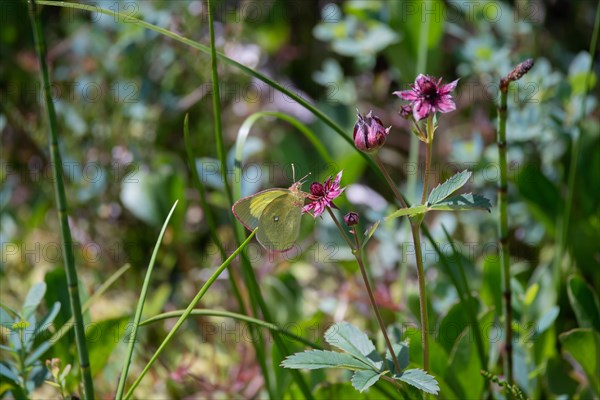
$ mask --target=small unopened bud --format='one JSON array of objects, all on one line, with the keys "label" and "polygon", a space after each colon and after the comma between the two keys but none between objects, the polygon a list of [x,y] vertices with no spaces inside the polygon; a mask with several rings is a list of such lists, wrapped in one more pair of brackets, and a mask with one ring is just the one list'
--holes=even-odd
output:
[{"label": "small unopened bud", "polygon": [[344,221],[346,225],[350,227],[351,226],[357,225],[359,222],[359,214],[353,211],[350,212],[344,216]]},{"label": "small unopened bud", "polygon": [[355,146],[360,150],[364,152],[372,152],[377,150],[383,146],[391,128],[392,127],[385,128],[381,120],[370,111],[366,116],[361,115],[360,113],[357,115],[358,119],[354,126],[353,135]]},{"label": "small unopened bud", "polygon": [[412,106],[408,104],[401,106],[399,113],[400,116],[405,119],[410,119],[413,113]]}]

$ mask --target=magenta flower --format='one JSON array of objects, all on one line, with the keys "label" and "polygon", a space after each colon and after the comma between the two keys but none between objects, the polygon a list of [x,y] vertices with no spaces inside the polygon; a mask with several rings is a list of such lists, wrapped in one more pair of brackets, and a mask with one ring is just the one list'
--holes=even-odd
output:
[{"label": "magenta flower", "polygon": [[318,182],[313,182],[310,187],[311,194],[307,196],[311,202],[302,208],[302,212],[311,214],[315,218],[321,215],[325,211],[326,207],[331,207],[338,208],[333,204],[333,200],[339,196],[346,189],[339,186],[343,171],[339,171],[334,181],[331,176],[322,184]]},{"label": "magenta flower", "polygon": [[427,117],[432,113],[438,112],[446,113],[455,110],[456,106],[450,93],[456,88],[459,79],[447,84],[441,85],[442,77],[436,83],[435,77],[419,74],[410,90],[398,91],[392,93],[403,99],[411,102],[414,117],[418,121]]}]

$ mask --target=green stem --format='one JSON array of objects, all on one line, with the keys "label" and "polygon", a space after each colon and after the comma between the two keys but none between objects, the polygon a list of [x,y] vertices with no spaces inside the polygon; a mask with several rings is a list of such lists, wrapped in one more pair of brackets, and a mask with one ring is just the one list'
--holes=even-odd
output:
[{"label": "green stem", "polygon": [[418,278],[419,294],[420,317],[421,321],[421,334],[423,354],[423,366],[425,371],[429,373],[429,349],[428,326],[428,320],[427,297],[425,285],[424,268],[423,264],[420,231],[420,222],[411,222],[411,229],[415,251]]},{"label": "green stem", "polygon": [[[192,178],[200,197],[200,204],[205,215],[211,238],[218,249],[222,260],[226,260],[226,255],[224,247],[217,232],[218,228],[213,208],[209,206],[204,186],[199,177],[192,148],[189,131],[189,116],[187,113],[184,118],[184,140],[189,168],[192,174]],[[240,310],[244,310],[245,305],[235,278],[235,276],[232,272],[229,276],[230,284],[235,297],[238,303]]]},{"label": "green stem", "polygon": [[221,274],[242,251],[251,240],[257,231],[255,229],[242,244],[227,258],[204,284],[172,328],[136,379],[125,395],[125,399],[131,398],[135,389],[144,377],[167,345],[171,340],[199,302],[208,290]]},{"label": "green stem", "polygon": [[427,198],[428,192],[429,178],[431,165],[432,149],[434,132],[433,129],[433,114],[428,116],[427,124],[426,161],[422,196],[421,200],[421,204],[425,204]]},{"label": "green stem", "polygon": [[211,72],[212,74],[212,94],[215,135],[215,139],[217,154],[221,164],[221,173],[223,182],[230,205],[233,205],[233,195],[227,179],[227,173],[226,154],[223,141],[220,96],[220,90],[217,60],[217,54],[215,46],[215,39],[213,15],[214,11],[212,7],[212,0],[207,0],[208,10],[208,16],[210,39]]},{"label": "green stem", "polygon": [[385,325],[381,316],[373,294],[367,273],[363,263],[358,237],[355,231],[353,229],[356,244],[356,248],[353,252],[357,261],[366,288],[369,296],[370,301],[386,343],[389,352],[393,360],[396,369],[396,373],[400,374],[402,370],[388,335]]},{"label": "green stem", "polygon": [[[278,113],[256,113],[247,118],[239,129],[236,141],[235,158],[235,180],[236,184],[234,188],[237,197],[241,196],[242,157],[244,144],[250,132],[252,126],[257,119],[264,116],[268,116],[283,117]],[[271,314],[263,297],[251,264],[249,260],[242,253],[242,268],[245,280],[252,302],[253,309],[255,314],[259,308],[265,320],[270,323],[273,321]],[[305,397],[311,399],[312,395],[309,387],[299,371],[295,370],[291,370],[291,374]],[[283,119],[300,129],[312,143],[312,133],[308,128],[291,117]],[[288,348],[278,334],[274,332],[273,339],[281,354],[289,354]],[[240,243],[244,235],[244,227],[240,224],[235,224],[235,230],[236,240]],[[276,389],[268,387],[269,377],[266,368],[266,363],[259,356],[259,363],[264,366],[263,371],[265,375],[265,383],[270,393]],[[272,393],[271,398],[279,397]],[[321,152],[321,148],[317,145],[317,149]],[[257,340],[256,343],[262,343]]]},{"label": "green stem", "polygon": [[409,208],[404,198],[397,188],[396,185],[390,176],[378,155],[377,154],[373,157],[379,169],[384,177],[390,188],[393,192],[397,200],[399,201],[403,208]]},{"label": "green stem", "polygon": [[344,229],[341,224],[335,216],[335,215],[332,210],[328,207],[326,209],[340,232],[340,233],[352,251],[356,251],[355,250],[360,247],[355,247],[354,243],[349,239]]},{"label": "green stem", "polygon": [[71,233],[68,220],[68,209],[62,171],[62,162],[58,142],[58,126],[51,92],[49,75],[46,60],[46,46],[40,19],[37,13],[37,8],[34,0],[29,0],[29,14],[31,23],[33,27],[33,33],[36,49],[40,64],[40,73],[43,84],[44,97],[50,124],[49,140],[50,144],[51,163],[53,170],[54,188],[58,209],[62,240],[62,247],[71,309],[74,319],[75,338],[78,354],[85,399],[94,399],[93,383],[91,372],[83,322],[83,317],[79,292],[78,279],[74,259]]},{"label": "green stem", "polygon": [[[416,263],[418,272],[419,290],[420,315],[421,319],[424,368],[427,372],[429,365],[429,351],[427,331],[428,329],[427,304],[424,280],[424,269],[423,265],[421,244],[420,237],[420,228],[422,220],[416,221],[412,221],[410,222],[413,241],[415,248]],[[408,208],[408,205],[398,190],[389,176],[383,165],[377,156],[375,156],[376,161],[383,175],[385,176],[390,188],[394,193],[397,199],[402,205],[404,208]],[[426,234],[430,237],[426,227],[424,227]]]},{"label": "green stem", "polygon": [[[422,73],[424,74],[427,66],[427,55],[431,17],[424,14],[420,15],[422,23],[420,24],[419,37],[417,56],[417,61],[415,67],[415,76]],[[409,165],[415,167],[415,173],[408,176],[407,189],[407,196],[412,201],[416,201],[417,197],[417,174],[419,158],[419,139],[415,136],[411,134],[410,144],[409,161]],[[421,132],[422,132],[419,125],[415,124]]]},{"label": "green stem", "polygon": [[513,363],[512,334],[512,293],[510,283],[511,279],[508,236],[507,190],[508,181],[507,176],[506,133],[508,84],[504,85],[500,84],[500,103],[498,109],[498,130],[497,141],[499,158],[500,174],[500,180],[498,188],[499,224],[499,239],[501,250],[500,255],[502,270],[502,288],[504,300],[505,331],[506,335],[504,348],[505,352],[504,356],[504,369],[507,381],[511,386],[513,383]]},{"label": "green stem", "polygon": [[19,328],[19,336],[20,348],[18,353],[19,355],[18,360],[19,358],[19,374],[21,378],[22,389],[26,394],[30,394],[27,386],[29,372],[26,366],[26,361],[27,355],[26,353],[25,342],[23,338],[23,332],[25,328]]},{"label": "green stem", "polygon": [[375,299],[363,261],[362,256],[361,248],[356,230],[352,228],[352,231],[355,241],[354,245],[349,241],[345,232],[341,225],[330,208],[331,207],[326,207],[329,214],[335,223],[343,237],[347,240],[359,266],[359,267],[370,301],[381,331],[384,337],[389,353],[390,353],[396,368],[396,373],[400,373],[402,370],[395,353],[387,332],[386,327],[381,316],[377,305]]}]

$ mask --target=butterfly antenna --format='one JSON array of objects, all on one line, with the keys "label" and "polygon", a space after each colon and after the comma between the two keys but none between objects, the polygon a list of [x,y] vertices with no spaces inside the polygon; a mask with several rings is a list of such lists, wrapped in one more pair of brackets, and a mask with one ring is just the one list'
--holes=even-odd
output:
[{"label": "butterfly antenna", "polygon": [[311,172],[309,172],[297,182],[302,183],[303,183],[303,181],[311,175]]},{"label": "butterfly antenna", "polygon": [[295,175],[295,167],[294,163],[291,163],[293,178],[294,183],[296,182]]}]

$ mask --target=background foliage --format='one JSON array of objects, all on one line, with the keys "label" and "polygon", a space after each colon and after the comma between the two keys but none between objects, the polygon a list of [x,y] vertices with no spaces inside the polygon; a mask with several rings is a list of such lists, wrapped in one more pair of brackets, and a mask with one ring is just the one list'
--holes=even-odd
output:
[{"label": "background foliage", "polygon": [[[534,398],[599,396],[598,367],[600,320],[597,296],[600,286],[600,149],[596,73],[589,77],[593,90],[585,92],[596,1],[515,2],[399,1],[291,2],[216,2],[216,46],[226,55],[269,76],[316,105],[351,133],[357,107],[362,113],[372,109],[393,129],[381,156],[411,201],[417,198],[405,182],[422,178],[408,161],[410,133],[392,91],[405,89],[419,72],[461,80],[456,95],[457,111],[444,117],[436,145],[435,180],[441,181],[466,168],[474,172],[468,186],[494,200],[496,181],[495,113],[498,79],[527,56],[537,60],[532,71],[512,87],[509,99],[509,206],[515,318],[515,377],[524,394]],[[132,265],[87,311],[89,348],[96,389],[103,396],[113,392],[127,344],[123,340],[158,233],[175,200],[180,200],[159,252],[143,317],[184,307],[223,259],[211,236],[186,159],[182,118],[189,113],[192,152],[227,255],[236,250],[234,224],[221,179],[214,141],[210,57],[127,21],[70,9],[44,6],[42,13],[57,112],[76,260],[84,300],[126,263]],[[47,142],[47,119],[42,109],[36,58],[24,1],[2,2],[0,85],[1,91],[0,279],[2,303],[19,310],[34,287],[47,289],[24,319],[51,315],[57,328],[70,319]],[[353,208],[360,213],[362,230],[394,209],[392,195],[353,147],[348,145],[305,109],[267,85],[223,64],[219,65],[224,138],[232,180],[234,164],[233,146],[242,121],[256,111],[279,111],[307,123],[334,162],[318,158],[311,142],[286,122],[262,118],[254,128],[245,146],[242,194],[292,185],[290,162],[294,162],[297,179],[309,172],[316,181],[343,169],[347,195],[337,203],[343,213]],[[500,375],[498,319],[501,313],[500,268],[497,252],[496,209],[490,213],[436,213],[428,223],[445,260],[426,241],[425,254],[431,324],[436,330],[431,362],[444,398],[479,398],[487,386],[456,288],[452,274],[464,269],[484,331],[487,368]],[[275,323],[324,346],[322,336],[332,323],[346,319],[372,333],[378,330],[368,317],[370,307],[350,252],[329,221],[304,218],[300,242],[290,253],[265,254],[257,244],[249,245],[249,256]],[[264,382],[247,325],[232,319],[202,316],[190,320],[139,388],[138,395],[251,397],[264,393]],[[380,225],[367,247],[370,272],[376,283],[376,296],[388,324],[396,324],[403,340],[409,338],[411,367],[419,366],[418,305],[413,248],[401,218]],[[206,4],[198,1],[100,1],[96,5],[139,18],[204,44],[209,43]],[[337,372],[313,371],[309,376],[318,397],[360,396]],[[132,377],[172,326],[172,319],[141,328]],[[203,299],[200,308],[240,312],[228,279],[221,278]],[[281,396],[296,396],[289,372],[278,367],[281,358],[267,331],[260,331],[272,360],[271,375]],[[73,334],[67,334],[33,360],[37,369],[46,359],[59,358],[64,365],[76,363]],[[430,10],[427,71],[415,71],[423,6]],[[16,339],[15,316],[3,311],[3,346]],[[565,215],[571,159],[577,153],[571,214]],[[78,391],[77,367],[65,378],[68,391]],[[41,385],[35,393],[45,397],[57,392],[50,385]],[[303,350],[303,344],[285,340],[291,352]],[[239,264],[232,266],[233,279],[241,283]],[[2,347],[2,372],[11,352]],[[575,138],[582,140],[581,152],[572,151]],[[447,230],[460,254],[455,254],[443,228]],[[241,297],[249,303],[249,294],[242,284]],[[35,338],[32,350],[49,338]],[[371,389],[363,398],[382,395]],[[381,337],[373,337],[378,348],[383,348]],[[559,260],[563,240],[566,258]]]}]

